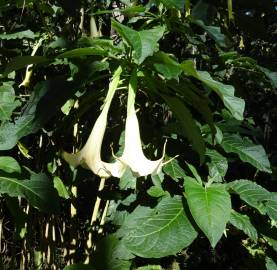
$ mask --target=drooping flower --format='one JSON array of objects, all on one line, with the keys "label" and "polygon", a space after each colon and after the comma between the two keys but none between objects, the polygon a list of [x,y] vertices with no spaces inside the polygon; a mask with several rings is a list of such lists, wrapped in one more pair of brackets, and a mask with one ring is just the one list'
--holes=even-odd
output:
[{"label": "drooping flower", "polygon": [[66,152],[63,153],[63,157],[68,163],[74,167],[80,165],[91,170],[95,174],[103,178],[107,178],[111,176],[120,178],[123,174],[127,165],[118,160],[112,163],[103,162],[101,159],[101,151],[103,139],[105,132],[107,124],[107,119],[109,108],[115,92],[119,84],[120,80],[120,76],[122,69],[120,66],[115,72],[111,82],[109,88],[104,104],[103,108],[101,113],[97,119],[93,127],[89,137],[86,143],[82,149],[78,153],[74,154],[70,154]]},{"label": "drooping flower", "polygon": [[121,178],[128,166],[136,177],[158,174],[164,165],[170,161],[163,163],[165,152],[165,144],[163,149],[163,153],[160,159],[152,161],[145,157],[143,152],[139,126],[139,124],[135,109],[135,101],[137,86],[137,76],[136,71],[132,74],[128,89],[127,115],[125,127],[125,140],[123,153],[121,157],[115,157],[115,162],[111,163],[103,162],[101,159],[101,149],[107,123],[107,116],[112,99],[120,81],[120,75],[122,71],[120,66],[115,73],[109,87],[108,93],[101,113],[95,123],[88,139],[84,147],[76,154],[63,153],[64,159],[71,165],[75,167],[80,165],[91,170],[95,174],[103,178],[107,178],[111,176]]},{"label": "drooping flower", "polygon": [[143,152],[141,139],[138,119],[136,114],[135,107],[135,101],[137,86],[137,76],[136,72],[133,72],[131,79],[129,83],[128,94],[127,111],[127,115],[125,127],[125,141],[124,150],[122,156],[117,159],[130,167],[135,176],[146,176],[150,174],[158,174],[161,170],[162,166],[164,165],[163,161],[165,153],[165,149],[166,143],[164,146],[163,153],[161,158],[153,161],[146,158]]}]

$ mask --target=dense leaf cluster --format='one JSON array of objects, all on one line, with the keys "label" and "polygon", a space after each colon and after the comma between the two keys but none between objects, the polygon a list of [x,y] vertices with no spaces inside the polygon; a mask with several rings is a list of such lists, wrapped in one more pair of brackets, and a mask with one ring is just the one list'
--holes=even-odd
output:
[{"label": "dense leaf cluster", "polygon": [[[260,269],[273,270],[277,268],[277,196],[275,187],[277,159],[276,128],[277,75],[276,71],[276,0],[257,1],[222,0],[76,1],[0,0],[1,31],[0,38],[0,231],[0,269],[110,269],[114,270],[143,269]],[[131,165],[120,178],[99,179],[98,173],[87,170],[88,160],[77,161],[84,167],[71,167],[64,159],[63,151],[76,152],[84,146],[103,106],[108,88],[117,69],[122,71],[112,102],[109,106],[108,120],[100,155],[104,161],[112,162],[124,153],[126,133],[125,126],[127,110],[134,79],[136,89],[135,104],[140,130],[143,152],[148,159],[156,160],[162,155],[164,142],[167,140],[162,170],[141,178]]]}]

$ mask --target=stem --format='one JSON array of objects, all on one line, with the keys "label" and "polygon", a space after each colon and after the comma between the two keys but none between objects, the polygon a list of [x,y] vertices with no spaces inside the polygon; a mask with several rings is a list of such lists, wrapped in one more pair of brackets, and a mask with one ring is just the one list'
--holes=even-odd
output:
[{"label": "stem", "polygon": [[[93,211],[90,224],[92,226],[95,222],[97,219],[98,214],[101,201],[101,198],[98,196],[97,196]],[[89,251],[92,247],[92,232],[90,232],[88,237],[87,244],[87,251]],[[103,189],[105,185],[106,178],[102,177],[99,185],[98,192],[102,190],[104,190]],[[89,252],[87,252],[87,257],[85,261],[85,264],[88,264],[89,262]]]},{"label": "stem", "polygon": [[98,234],[101,234],[103,231],[103,226],[105,222],[105,217],[106,217],[109,205],[109,199],[106,203],[102,216],[100,223],[100,227],[98,231]]},{"label": "stem", "polygon": [[228,14],[229,22],[233,21],[234,19],[233,12],[232,1],[234,0],[227,0],[228,10]]}]

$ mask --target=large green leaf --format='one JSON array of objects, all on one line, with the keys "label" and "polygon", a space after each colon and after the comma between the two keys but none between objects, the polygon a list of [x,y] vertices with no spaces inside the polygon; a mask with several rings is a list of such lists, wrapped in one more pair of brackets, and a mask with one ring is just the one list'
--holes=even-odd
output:
[{"label": "large green leaf", "polygon": [[228,183],[228,187],[232,189],[233,191],[239,195],[241,199],[251,206],[259,210],[262,214],[266,214],[266,208],[264,204],[264,202],[271,199],[271,193],[267,190],[261,186],[249,180],[241,179],[242,180],[238,180]]},{"label": "large green leaf", "polygon": [[207,155],[210,159],[211,160],[207,163],[209,170],[209,175],[212,180],[216,182],[222,182],[223,179],[227,171],[228,167],[228,163],[227,159],[223,156],[217,151],[216,150],[206,149],[206,157]]},{"label": "large green leaf", "polygon": [[15,100],[15,93],[13,88],[12,85],[8,84],[9,83],[5,83],[1,86],[0,87],[0,121],[5,121],[10,120],[11,115],[15,108],[17,108],[20,104],[21,103],[17,100]]},{"label": "large green leaf", "polygon": [[169,106],[173,112],[177,119],[180,125],[182,130],[183,136],[187,137],[188,139],[192,144],[192,148],[199,153],[201,161],[203,160],[205,151],[205,145],[200,130],[196,124],[190,112],[181,100],[176,97],[166,96],[168,95],[162,95],[163,98]]},{"label": "large green leaf", "polygon": [[185,60],[181,65],[185,73],[196,78],[201,81],[207,86],[211,88],[222,100],[224,104],[229,110],[236,119],[241,120],[243,119],[243,114],[245,106],[245,104],[244,100],[234,96],[234,91],[235,91],[233,86],[224,84],[213,79],[208,72],[204,71],[197,71],[194,66],[194,63],[190,60]]},{"label": "large green leaf", "polygon": [[161,0],[162,3],[168,8],[175,8],[180,10],[184,10],[185,4],[185,0]]},{"label": "large green leaf", "polygon": [[20,180],[4,175],[0,176],[0,194],[6,194],[12,197],[15,197],[19,196],[27,199],[30,204],[44,212],[57,213],[59,210],[58,194],[57,193],[48,177],[44,173],[36,174],[32,173],[30,180]]},{"label": "large green leaf", "polygon": [[158,26],[154,28],[147,30],[138,31],[134,30],[133,29],[121,24],[114,20],[112,20],[112,26],[125,41],[133,48],[134,52],[134,57],[138,64],[141,64],[146,58],[147,57],[153,55],[153,54],[158,47],[158,42],[162,37],[164,33],[165,29],[166,28],[162,26]]},{"label": "large green leaf", "polygon": [[172,198],[168,197],[164,197],[154,209],[139,207],[127,217],[122,227],[123,241],[126,247],[133,253],[139,256],[147,258],[158,258],[170,255],[175,255],[177,252],[191,244],[196,237],[197,233],[190,223],[184,211],[181,198],[182,197],[176,196]]},{"label": "large green leaf", "polygon": [[251,222],[249,217],[247,215],[243,215],[233,210],[232,210],[230,218],[230,223],[234,226],[240,230],[241,230],[253,240],[256,241],[258,237],[256,228],[253,226]]},{"label": "large green leaf", "polygon": [[239,135],[233,134],[232,135],[224,134],[223,141],[222,139],[221,145],[225,152],[230,153],[234,153],[238,155],[242,161],[249,163],[261,171],[271,173],[271,171],[270,164],[265,151],[263,147],[261,145],[257,145],[253,144],[251,140],[245,137],[246,138],[241,138]]},{"label": "large green leaf", "polygon": [[2,170],[8,173],[18,172],[19,173],[21,172],[21,168],[17,161],[12,157],[6,156],[1,156],[0,159],[0,170]]},{"label": "large green leaf", "polygon": [[197,224],[207,237],[214,248],[221,237],[225,229],[226,223],[229,221],[231,212],[231,201],[229,193],[226,190],[226,186],[223,184],[213,184],[209,186],[204,187],[192,178],[188,177],[185,180],[185,190],[189,208],[194,219]]},{"label": "large green leaf", "polygon": [[29,39],[33,39],[37,36],[30,30],[26,30],[24,31],[8,34],[0,34],[0,40],[2,39],[6,40],[15,39],[24,39],[28,38]]}]

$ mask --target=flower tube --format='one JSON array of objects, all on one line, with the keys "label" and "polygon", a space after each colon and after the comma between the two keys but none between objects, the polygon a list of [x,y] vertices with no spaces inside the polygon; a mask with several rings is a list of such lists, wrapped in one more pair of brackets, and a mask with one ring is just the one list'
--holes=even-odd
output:
[{"label": "flower tube", "polygon": [[162,156],[160,159],[153,161],[146,158],[143,152],[138,121],[135,109],[135,101],[137,86],[137,75],[135,70],[132,75],[129,85],[128,91],[127,114],[125,129],[125,144],[123,153],[122,157],[116,159],[121,161],[130,167],[135,176],[146,176],[150,174],[158,174],[161,170],[165,153],[165,143]]}]

